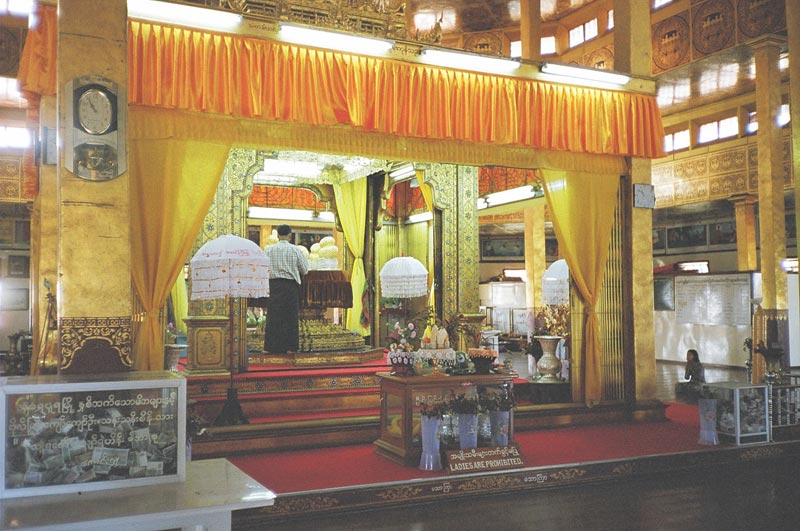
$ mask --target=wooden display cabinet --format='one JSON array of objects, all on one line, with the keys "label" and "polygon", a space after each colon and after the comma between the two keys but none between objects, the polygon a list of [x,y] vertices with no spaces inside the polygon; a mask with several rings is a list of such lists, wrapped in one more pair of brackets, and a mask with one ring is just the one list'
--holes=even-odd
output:
[{"label": "wooden display cabinet", "polygon": [[[434,374],[430,375],[405,377],[392,375],[387,372],[380,372],[381,390],[380,438],[374,442],[377,453],[394,461],[407,466],[415,466],[419,463],[421,452],[421,443],[419,435],[415,436],[415,427],[420,425],[419,404],[425,401],[444,400],[451,391],[455,394],[464,394],[465,387],[477,386],[479,391],[488,388],[513,390],[513,383],[516,373],[493,374],[476,374],[455,376]],[[513,440],[513,410],[509,424],[509,445]]]}]

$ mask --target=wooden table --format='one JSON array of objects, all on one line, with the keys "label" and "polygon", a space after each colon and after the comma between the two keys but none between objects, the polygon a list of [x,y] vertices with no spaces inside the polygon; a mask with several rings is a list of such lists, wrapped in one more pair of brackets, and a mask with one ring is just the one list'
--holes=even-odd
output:
[{"label": "wooden table", "polygon": [[[517,377],[517,373],[493,374],[478,374],[455,376],[430,374],[432,375],[406,377],[394,376],[387,372],[380,372],[381,390],[381,421],[380,438],[374,442],[379,454],[406,466],[415,466],[419,464],[421,445],[418,437],[414,437],[415,416],[419,420],[419,405],[420,401],[443,399],[451,390],[456,394],[465,393],[465,386],[473,385],[479,388],[491,387],[513,389],[513,380]],[[509,425],[509,444],[513,439],[513,411]]]},{"label": "wooden table", "polygon": [[0,500],[0,530],[73,531],[103,530],[150,531],[175,528],[186,530],[230,531],[232,510],[268,506],[274,503],[275,494],[263,486],[225,459],[213,459],[186,463],[186,481],[137,487],[120,488],[65,494],[34,496]]}]

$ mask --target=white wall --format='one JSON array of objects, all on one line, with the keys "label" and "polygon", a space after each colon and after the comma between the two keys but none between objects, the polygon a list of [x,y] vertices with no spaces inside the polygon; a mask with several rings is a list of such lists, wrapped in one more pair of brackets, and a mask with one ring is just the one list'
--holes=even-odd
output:
[{"label": "white wall", "polygon": [[702,324],[685,324],[676,322],[674,311],[655,311],[655,349],[656,359],[663,360],[671,360],[685,362],[687,350],[692,348],[697,350],[701,360],[705,364],[711,364],[744,367],[749,355],[743,348],[744,340],[751,336],[751,326],[714,325]]}]

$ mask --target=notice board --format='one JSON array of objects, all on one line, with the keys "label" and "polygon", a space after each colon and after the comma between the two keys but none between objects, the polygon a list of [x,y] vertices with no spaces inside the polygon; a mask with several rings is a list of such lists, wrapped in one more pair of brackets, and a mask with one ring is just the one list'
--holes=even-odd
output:
[{"label": "notice board", "polygon": [[674,278],[676,322],[686,324],[749,325],[751,321],[751,282],[749,273],[688,276],[678,276]]}]

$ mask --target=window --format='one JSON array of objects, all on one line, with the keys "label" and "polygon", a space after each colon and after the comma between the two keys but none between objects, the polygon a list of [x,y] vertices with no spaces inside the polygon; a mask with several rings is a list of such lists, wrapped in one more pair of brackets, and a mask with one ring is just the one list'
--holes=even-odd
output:
[{"label": "window", "polygon": [[569,44],[570,48],[574,47],[581,44],[585,41],[584,34],[584,28],[582,24],[578,26],[573,28],[569,32]]},{"label": "window", "polygon": [[591,39],[595,38],[598,34],[597,20],[596,18],[573,28],[569,32],[569,44],[570,48],[577,46]]},{"label": "window", "polygon": [[521,41],[512,41],[510,44],[510,58],[518,58],[522,56],[522,45]]},{"label": "window", "polygon": [[28,16],[33,10],[33,0],[0,0],[0,15],[4,15],[6,14],[14,16]]},{"label": "window", "polygon": [[672,133],[666,134],[664,140],[664,152],[672,152],[688,148],[690,145],[690,133],[689,128]]},{"label": "window", "polygon": [[31,137],[30,133],[26,128],[20,127],[10,127],[0,126],[0,148],[19,148],[23,149],[31,146]]},{"label": "window", "polygon": [[745,126],[745,133],[749,135],[756,133],[758,129],[757,114],[755,111],[749,111],[748,114],[748,120]]},{"label": "window", "polygon": [[540,51],[541,55],[547,55],[556,53],[556,40],[555,36],[548,36],[546,37],[542,37],[540,43]]},{"label": "window", "polygon": [[790,115],[790,108],[789,104],[782,104],[779,109],[777,117],[777,124],[779,127],[783,127],[789,123],[791,118]]},{"label": "window", "polygon": [[735,115],[718,121],[709,122],[701,125],[698,131],[698,142],[701,143],[714,142],[712,141],[733,137],[738,135],[738,119]]},{"label": "window", "polygon": [[613,9],[608,11],[608,15],[607,20],[608,18],[607,26],[607,30],[611,31],[614,27],[614,11]]},{"label": "window", "polygon": [[674,0],[654,0],[654,4],[653,4],[656,9],[669,4]]}]

